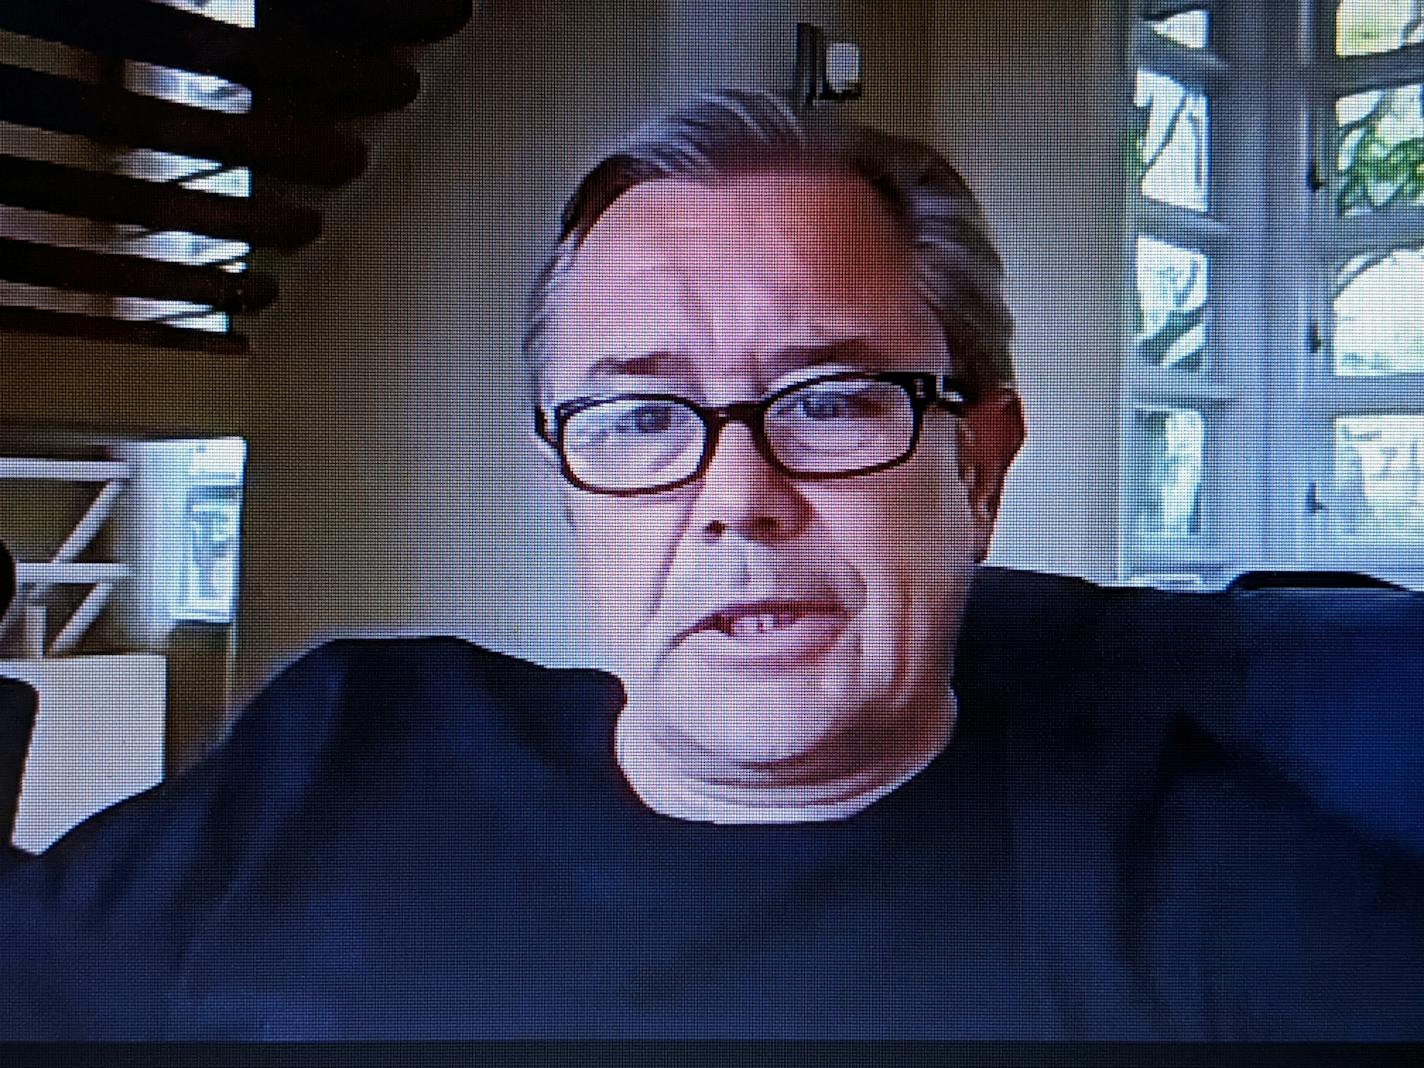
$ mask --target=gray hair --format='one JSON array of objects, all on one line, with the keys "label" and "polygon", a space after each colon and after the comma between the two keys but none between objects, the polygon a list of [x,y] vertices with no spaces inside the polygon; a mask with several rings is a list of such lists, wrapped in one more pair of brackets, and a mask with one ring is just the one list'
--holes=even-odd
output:
[{"label": "gray hair", "polygon": [[937,316],[947,340],[953,374],[966,380],[975,392],[1012,384],[1012,317],[1003,295],[1004,268],[974,194],[953,167],[929,146],[819,112],[798,116],[783,99],[763,91],[728,89],[705,95],[646,124],[587,173],[564,207],[557,245],[538,273],[527,304],[523,349],[536,390],[546,363],[549,327],[558,310],[560,293],[583,240],[606,209],[629,188],[652,179],[679,178],[710,182],[760,170],[818,168],[861,176],[878,195],[914,254],[917,289]]}]

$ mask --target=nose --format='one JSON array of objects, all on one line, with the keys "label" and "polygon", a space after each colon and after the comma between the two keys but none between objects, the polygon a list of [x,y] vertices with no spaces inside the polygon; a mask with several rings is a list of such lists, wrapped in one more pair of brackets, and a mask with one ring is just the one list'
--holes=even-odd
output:
[{"label": "nose", "polygon": [[689,527],[710,542],[732,534],[763,543],[779,541],[793,536],[801,530],[807,518],[806,503],[789,479],[772,467],[758,449],[750,429],[735,421],[725,426],[703,477]]}]

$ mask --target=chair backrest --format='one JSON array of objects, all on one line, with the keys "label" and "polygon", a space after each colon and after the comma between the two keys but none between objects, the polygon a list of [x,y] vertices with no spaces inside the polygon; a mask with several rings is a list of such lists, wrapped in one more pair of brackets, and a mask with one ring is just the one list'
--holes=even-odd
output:
[{"label": "chair backrest", "polygon": [[0,618],[8,609],[16,591],[16,565],[13,557],[4,543],[0,540]]},{"label": "chair backrest", "polygon": [[21,784],[36,717],[38,701],[37,693],[31,686],[18,680],[0,677],[0,848],[0,853],[9,848],[14,832]]},{"label": "chair backrest", "polygon": [[[36,716],[38,700],[36,690],[22,681],[0,677],[0,867],[19,853],[9,845],[14,832],[21,783]],[[16,591],[16,572],[14,560],[4,543],[0,540],[0,618],[6,613]]]}]

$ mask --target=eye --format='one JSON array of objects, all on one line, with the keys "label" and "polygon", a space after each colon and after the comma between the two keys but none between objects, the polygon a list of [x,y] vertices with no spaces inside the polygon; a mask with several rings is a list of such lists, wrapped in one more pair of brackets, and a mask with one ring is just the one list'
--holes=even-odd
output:
[{"label": "eye", "polygon": [[842,382],[813,386],[789,395],[775,408],[776,417],[805,422],[833,422],[881,418],[893,407],[894,389],[879,383],[865,382]]},{"label": "eye", "polygon": [[824,420],[840,418],[850,414],[852,410],[852,399],[842,392],[833,392],[829,390],[818,390],[796,398],[796,414],[812,420]]},{"label": "eye", "polygon": [[683,405],[668,399],[632,396],[612,398],[591,405],[578,411],[568,419],[564,432],[566,445],[576,448],[604,448],[616,445],[664,444],[685,439],[699,426],[695,413]]},{"label": "eye", "polygon": [[679,419],[679,414],[685,414],[685,410],[679,406],[664,402],[643,402],[621,412],[613,428],[618,434],[651,435],[665,433],[678,425],[684,420]]}]

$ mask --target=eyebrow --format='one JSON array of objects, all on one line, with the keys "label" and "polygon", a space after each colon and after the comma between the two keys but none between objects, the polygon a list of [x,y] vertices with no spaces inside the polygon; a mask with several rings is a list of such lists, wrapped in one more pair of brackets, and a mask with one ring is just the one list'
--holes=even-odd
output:
[{"label": "eyebrow", "polygon": [[[841,363],[859,366],[874,362],[880,351],[865,338],[856,337],[806,345],[793,345],[774,350],[759,357],[761,365],[775,377],[797,370],[828,364]],[[698,357],[683,353],[659,351],[622,357],[608,356],[596,360],[580,377],[585,381],[604,377],[625,376],[669,376],[693,371],[699,361]]]}]

